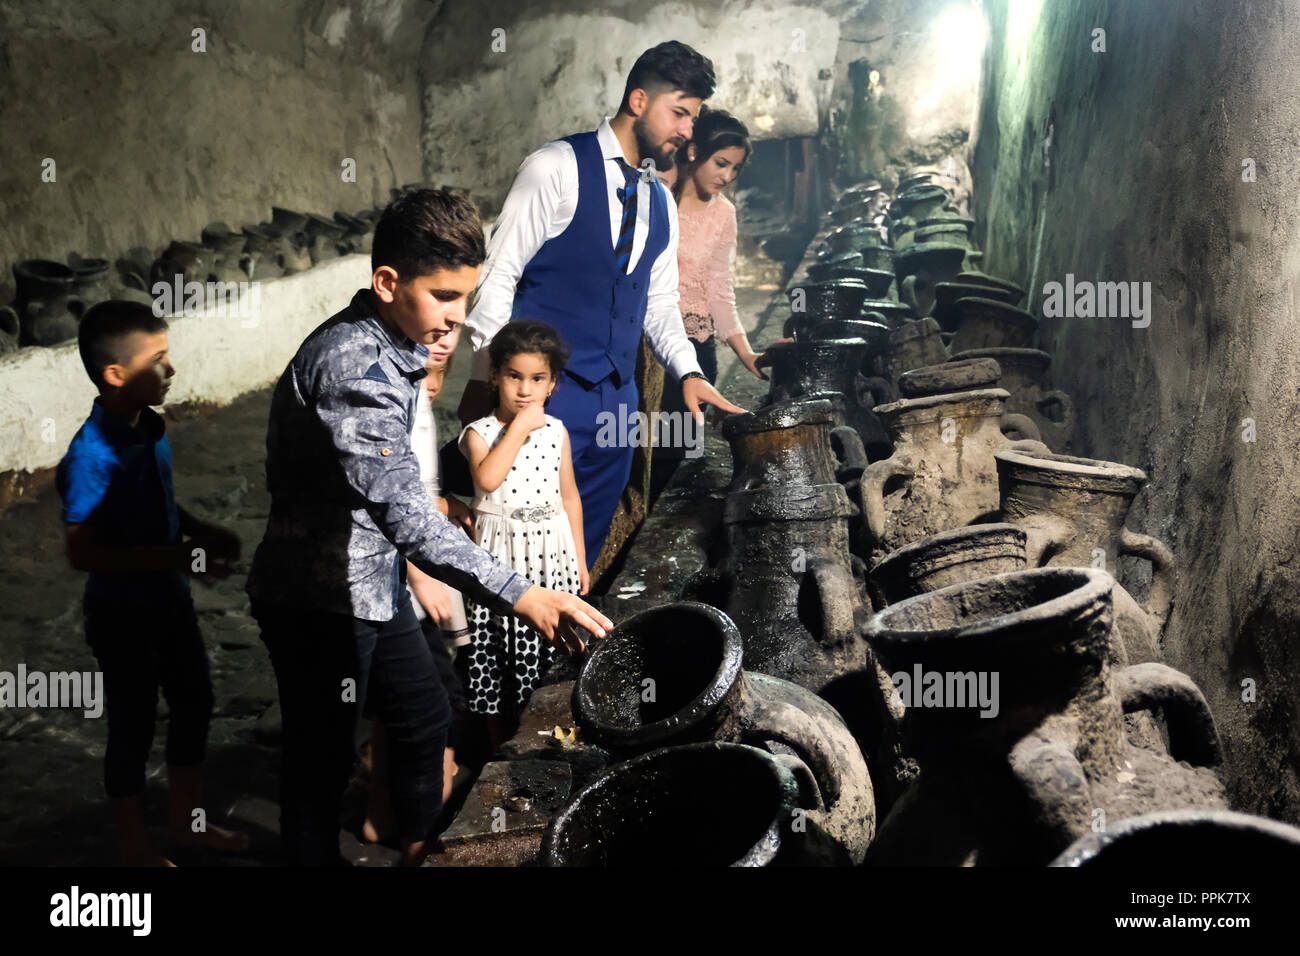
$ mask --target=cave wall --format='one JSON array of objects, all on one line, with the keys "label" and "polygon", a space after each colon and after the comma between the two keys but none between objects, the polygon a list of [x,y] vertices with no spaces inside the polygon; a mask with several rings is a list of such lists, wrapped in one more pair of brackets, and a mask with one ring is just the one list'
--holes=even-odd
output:
[{"label": "cave wall", "polygon": [[[1150,326],[1140,329],[1124,318],[1044,318],[1040,330],[1041,346],[1054,355],[1053,382],[1073,394],[1081,412],[1074,453],[1141,466],[1151,478],[1129,517],[1129,528],[1161,537],[1172,547],[1177,564],[1173,609],[1164,638],[1165,659],[1200,683],[1218,720],[1226,755],[1225,773],[1235,808],[1300,823],[1298,690],[1300,583],[1294,558],[1300,530],[1300,430],[1296,425],[1300,354],[1296,349],[1300,220],[1300,10],[1278,0],[990,0],[985,4],[990,27],[973,155],[977,239],[986,251],[985,270],[1033,285],[1031,309],[1039,310],[1046,282],[1085,279],[1152,283]],[[1145,566],[1124,558],[1119,574],[1136,596],[1145,593]],[[1093,52],[1097,28],[1105,30],[1105,52]]]},{"label": "cave wall", "polygon": [[[390,187],[420,178],[418,56],[425,26],[440,4],[423,0],[191,0],[162,4],[147,0],[2,0],[0,9],[0,214],[0,301],[8,302],[13,290],[10,266],[25,257],[65,259],[69,252],[115,259],[133,245],[159,251],[173,238],[197,239],[205,223],[221,219],[234,228],[269,219],[272,204],[330,215],[337,209],[353,211],[387,203]],[[343,182],[342,160],[356,159],[356,182]],[[56,182],[42,182],[43,159],[54,158]],[[204,29],[206,52],[194,52],[194,29]]]},{"label": "cave wall", "polygon": [[463,185],[490,215],[498,209],[523,157],[549,140],[594,128],[618,110],[627,74],[638,55],[658,43],[675,38],[694,47],[713,61],[718,84],[707,105],[732,111],[745,122],[756,140],[817,135],[828,107],[839,34],[839,17],[847,3],[794,3],[765,0],[706,0],[662,5],[604,0],[546,0],[525,5],[509,0],[488,0],[479,4],[446,4],[429,28],[422,57],[425,74],[423,144],[427,180]]},{"label": "cave wall", "polygon": [[874,0],[848,9],[841,23],[831,113],[837,180],[845,186],[869,176],[890,183],[905,166],[935,164],[963,185],[970,181],[964,158],[977,106],[981,45],[979,10],[963,0]]}]

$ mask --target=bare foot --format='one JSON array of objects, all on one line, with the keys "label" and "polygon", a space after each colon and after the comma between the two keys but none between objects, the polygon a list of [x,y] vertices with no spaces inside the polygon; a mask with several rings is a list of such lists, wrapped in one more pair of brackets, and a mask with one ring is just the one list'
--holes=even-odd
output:
[{"label": "bare foot", "polygon": [[208,824],[205,830],[197,833],[190,830],[172,831],[171,838],[176,845],[185,849],[208,849],[230,853],[244,853],[251,847],[251,839],[248,834],[242,831],[235,831]]}]

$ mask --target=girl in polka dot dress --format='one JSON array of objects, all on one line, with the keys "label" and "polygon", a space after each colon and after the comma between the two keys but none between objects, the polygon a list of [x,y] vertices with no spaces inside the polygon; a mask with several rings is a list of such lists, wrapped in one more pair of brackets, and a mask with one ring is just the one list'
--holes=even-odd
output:
[{"label": "girl in polka dot dress", "polygon": [[[494,413],[470,423],[462,432],[458,444],[469,464],[475,487],[473,510],[476,542],[539,586],[586,594],[589,584],[584,545],[582,508],[575,480],[568,434],[560,420],[543,411],[568,356],[557,331],[536,319],[509,322],[494,337],[489,348],[492,373],[491,383],[498,396]],[[540,634],[513,617],[490,613],[489,609],[468,602],[471,637],[468,672],[469,705],[475,712],[489,715],[489,730],[495,745],[511,732],[519,711],[553,659],[554,649]]]}]

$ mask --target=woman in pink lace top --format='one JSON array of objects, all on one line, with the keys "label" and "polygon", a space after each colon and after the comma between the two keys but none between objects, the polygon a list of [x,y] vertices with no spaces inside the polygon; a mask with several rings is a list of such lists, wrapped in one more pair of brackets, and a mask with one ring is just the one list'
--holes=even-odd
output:
[{"label": "woman in pink lace top", "polygon": [[[745,165],[753,149],[745,125],[730,113],[704,108],[695,122],[692,139],[678,151],[678,166],[663,177],[672,190],[677,203],[679,226],[678,255],[680,308],[687,333],[694,345],[701,368],[711,385],[717,381],[716,339],[724,339],[751,373],[766,380],[767,376],[755,365],[759,357],[751,347],[737,313],[734,289],[734,265],[738,231],[735,207],[722,193]],[[671,475],[684,451],[662,442],[656,446],[652,460],[652,499]],[[661,410],[685,413],[680,383],[672,376],[665,376]]]}]

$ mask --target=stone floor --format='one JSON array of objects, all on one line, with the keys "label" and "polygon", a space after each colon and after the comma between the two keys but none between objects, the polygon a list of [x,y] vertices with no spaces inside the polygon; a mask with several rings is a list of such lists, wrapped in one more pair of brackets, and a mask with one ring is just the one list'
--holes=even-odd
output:
[{"label": "stone floor", "polygon": [[[208,818],[214,822],[232,821],[253,833],[254,845],[250,855],[207,860],[214,865],[271,865],[276,861],[278,809],[276,803],[278,711],[275,678],[243,592],[248,566],[262,532],[270,501],[264,483],[264,440],[271,391],[268,387],[216,410],[169,409],[169,433],[176,460],[175,482],[178,502],[198,516],[233,528],[244,541],[244,554],[230,578],[210,586],[193,583],[193,597],[208,646],[216,700],[205,773]],[[79,710],[0,710],[0,808],[0,865],[112,865],[116,847],[101,779],[107,725],[104,719],[86,719]],[[97,665],[84,640],[80,607],[85,576],[71,570],[64,557],[58,493],[51,490],[13,504],[0,518],[0,670],[14,671],[19,663],[41,671],[93,671]],[[756,349],[779,336],[779,322],[768,322],[780,293],[770,285],[736,289],[741,313]],[[165,821],[166,785],[162,755],[166,708],[160,701],[158,733],[147,773],[151,819]],[[440,404],[440,434],[449,438],[455,425],[454,410],[470,368],[467,342],[463,343]],[[390,849],[362,845],[346,832],[342,838],[344,855],[362,865],[388,865],[396,855]],[[753,380],[725,346],[719,350],[722,391],[736,375]]]}]

